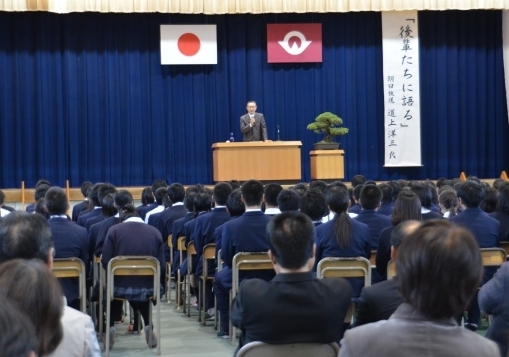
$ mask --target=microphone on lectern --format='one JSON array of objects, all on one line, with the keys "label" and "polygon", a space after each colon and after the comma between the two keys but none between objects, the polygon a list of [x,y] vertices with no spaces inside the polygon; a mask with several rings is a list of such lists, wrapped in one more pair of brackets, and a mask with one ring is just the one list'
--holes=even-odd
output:
[{"label": "microphone on lectern", "polygon": [[280,134],[279,125],[277,125],[277,141],[280,141]]}]

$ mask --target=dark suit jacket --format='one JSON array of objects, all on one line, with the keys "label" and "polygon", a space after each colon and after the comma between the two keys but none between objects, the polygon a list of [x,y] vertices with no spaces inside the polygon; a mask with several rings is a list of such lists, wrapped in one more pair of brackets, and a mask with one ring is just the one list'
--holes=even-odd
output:
[{"label": "dark suit jacket", "polygon": [[251,279],[242,281],[239,292],[232,305],[230,316],[233,325],[241,329],[241,334],[238,349],[249,342],[258,341],[273,344],[296,343],[327,343],[338,342],[342,337],[342,323],[349,305],[351,293],[349,284],[343,279],[339,278],[317,279],[311,271],[306,273],[277,274],[270,282],[258,279]]},{"label": "dark suit jacket", "polygon": [[359,214],[361,212],[361,208],[360,204],[357,203],[348,208],[348,212],[351,213]]},{"label": "dark suit jacket", "polygon": [[240,129],[244,136],[242,141],[264,141],[268,140],[267,133],[266,125],[264,117],[262,113],[254,113],[255,122],[253,126],[254,127],[250,127],[250,118],[249,113],[247,113],[240,117]]},{"label": "dark suit jacket", "polygon": [[507,240],[506,239],[506,237],[509,233],[509,214],[502,212],[497,211],[490,214],[489,215],[493,218],[494,218],[500,222],[499,233],[499,241]]},{"label": "dark suit jacket", "polygon": [[159,220],[159,226],[158,228],[162,235],[164,241],[165,239],[165,245],[168,249],[167,242],[167,238],[169,234],[172,234],[172,230],[173,224],[176,220],[181,218],[185,216],[188,212],[184,205],[174,205],[161,212]]},{"label": "dark suit jacket", "polygon": [[92,225],[103,221],[106,217],[102,214],[102,209],[100,214],[94,217],[89,218],[85,223],[85,226],[84,226],[87,230],[88,231]]},{"label": "dark suit jacket", "polygon": [[490,325],[486,334],[486,337],[496,342],[500,348],[502,357],[507,355],[509,341],[508,337],[509,333],[509,263],[504,263],[499,269],[491,280],[484,285],[479,292],[478,297],[479,307],[488,314],[494,314],[493,322]]},{"label": "dark suit jacket", "polygon": [[32,204],[27,205],[25,209],[26,212],[31,213],[35,212],[35,203],[30,203]]},{"label": "dark suit jacket", "polygon": [[80,203],[76,204],[73,208],[72,215],[72,221],[77,222],[79,215],[87,206],[88,201],[86,200],[85,200]]},{"label": "dark suit jacket", "polygon": [[[55,258],[68,258],[73,257],[81,259],[84,263],[87,271],[89,271],[89,242],[87,232],[85,228],[79,226],[75,223],[65,218],[53,217],[48,220],[53,238],[55,253]],[[68,303],[70,303],[79,296],[79,283],[78,279],[59,279],[60,282]]]},{"label": "dark suit jacket", "polygon": [[99,229],[94,247],[94,255],[98,257],[100,257],[102,253],[102,250],[107,233],[110,227],[111,227],[119,223],[120,223],[120,218],[116,217],[110,217],[99,223],[101,224],[100,225],[100,229]]},{"label": "dark suit jacket", "polygon": [[379,237],[377,254],[376,259],[376,269],[378,273],[379,273],[383,280],[387,279],[387,265],[391,258],[391,248],[390,237],[394,226],[390,226],[382,230]]},{"label": "dark suit jacket", "polygon": [[[175,274],[180,267],[179,261],[180,257],[179,251],[177,249],[177,244],[178,238],[185,235],[184,227],[186,223],[192,219],[193,213],[189,211],[185,216],[179,219],[175,220],[172,229],[172,243],[174,251],[172,273]],[[187,258],[187,252],[183,250],[183,259]],[[167,261],[169,260],[169,256],[166,256]]]},{"label": "dark suit jacket", "polygon": [[83,227],[85,227],[86,222],[88,219],[102,214],[102,211],[100,207],[98,208],[94,208],[92,211],[79,215],[78,219],[77,224]]},{"label": "dark suit jacket", "polygon": [[141,206],[136,209],[141,219],[144,220],[147,213],[154,209],[158,206],[157,202],[155,202],[146,206]]},{"label": "dark suit jacket", "polygon": [[[156,213],[150,215],[148,221],[148,225],[149,225],[159,230],[161,213],[165,211],[163,209],[163,211]],[[167,236],[166,237],[167,239]]]},{"label": "dark suit jacket", "polygon": [[374,210],[362,210],[354,219],[358,221],[367,225],[369,229],[370,237],[371,249],[375,251],[378,247],[378,241],[380,234],[383,229],[387,227],[392,226],[391,219],[387,216],[380,214]]},{"label": "dark suit jacket", "polygon": [[430,212],[422,214],[422,221],[430,220],[435,219],[439,219],[443,218],[440,214],[432,211],[430,211]]},{"label": "dark suit jacket", "polygon": [[365,324],[375,322],[382,320],[387,320],[397,308],[404,300],[397,288],[395,277],[378,283],[368,287],[363,288],[356,307],[354,321],[352,328]]},{"label": "dark suit jacket", "polygon": [[382,214],[386,216],[390,216],[392,214],[393,208],[393,203],[382,203],[380,207],[378,208],[377,213]]}]

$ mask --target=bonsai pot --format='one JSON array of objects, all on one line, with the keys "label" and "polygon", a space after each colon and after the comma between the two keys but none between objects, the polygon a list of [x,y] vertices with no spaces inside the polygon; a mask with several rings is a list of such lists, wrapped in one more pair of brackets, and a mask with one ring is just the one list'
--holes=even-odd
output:
[{"label": "bonsai pot", "polygon": [[314,146],[315,150],[337,150],[339,147],[340,143],[333,142],[329,143],[325,143],[319,142],[320,143],[315,143]]}]

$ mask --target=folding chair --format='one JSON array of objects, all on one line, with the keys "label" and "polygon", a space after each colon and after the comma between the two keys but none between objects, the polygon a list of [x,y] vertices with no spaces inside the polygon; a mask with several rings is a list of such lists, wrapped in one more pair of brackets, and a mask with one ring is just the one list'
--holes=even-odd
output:
[{"label": "folding chair", "polygon": [[[240,282],[239,279],[239,271],[246,271],[273,270],[273,266],[267,252],[239,252],[233,257],[232,266],[232,288],[230,292],[230,306],[238,292]],[[230,340],[232,341],[232,345],[236,345],[236,328],[230,323]]]},{"label": "folding chair", "polygon": [[369,261],[371,265],[371,269],[376,268],[376,262],[377,250],[371,250],[371,255]]},{"label": "folding chair", "polygon": [[[187,258],[188,269],[187,274],[184,278],[184,291],[187,296],[187,316],[190,317],[191,315],[191,283],[190,285],[191,276],[194,272],[192,268],[192,264],[193,258],[197,256],[197,253],[194,245],[194,241],[191,241],[188,243],[187,250],[188,253]],[[184,307],[184,314],[186,311],[186,307]]]},{"label": "folding chair", "polygon": [[337,343],[324,344],[320,343],[305,343],[283,344],[275,345],[263,343],[264,342],[254,341],[256,342],[251,342],[243,346],[237,353],[236,357],[307,357],[311,356],[316,357],[337,357],[339,353],[339,347]]},{"label": "folding chair", "polygon": [[[321,279],[322,278],[339,277],[346,278],[364,278],[364,286],[371,286],[371,266],[368,259],[362,257],[344,258],[327,257],[319,261],[317,268],[317,278]],[[350,322],[355,311],[355,306],[354,302],[351,302],[348,309],[344,322]]]},{"label": "folding chair", "polygon": [[[219,322],[219,312],[217,308],[217,299],[214,293],[214,304],[216,312],[214,322],[214,329],[217,330],[218,330]],[[217,256],[216,260],[217,264],[217,272],[221,271],[223,267],[223,262],[221,258],[221,250],[220,248],[217,252]]]},{"label": "folding chair", "polygon": [[501,241],[503,242],[500,242],[500,248],[504,250],[506,253],[506,260],[509,260],[509,242],[505,241]]},{"label": "folding chair", "polygon": [[[183,305],[183,301],[181,301],[183,282],[181,281],[180,268],[177,271],[177,282],[176,295],[177,293],[176,302],[176,306],[179,310],[182,303]],[[177,250],[178,250],[180,254],[179,259],[179,268],[182,264],[183,260],[183,252],[188,250],[187,249],[185,245],[185,240],[186,238],[187,237],[183,236],[178,238],[177,245]],[[185,305],[184,307],[184,314],[185,312]]]},{"label": "folding chair", "polygon": [[[110,331],[109,327],[110,323],[111,306],[111,302],[114,298],[114,280],[116,276],[153,276],[154,297],[150,298],[155,301],[157,308],[157,355],[161,355],[161,346],[160,342],[161,337],[160,304],[160,266],[159,262],[156,258],[149,256],[119,256],[111,259],[108,265],[107,274],[108,278],[107,289],[106,306],[107,310],[106,323],[105,350],[105,356],[109,357],[109,335]],[[148,325],[151,330],[152,327],[152,303],[149,303],[149,321]],[[152,345],[152,334],[149,335],[149,345]]]},{"label": "folding chair", "polygon": [[[501,248],[480,248],[483,267],[499,267],[506,262],[507,255],[505,250]],[[492,321],[492,315],[488,315],[488,325],[490,325]]]},{"label": "folding chair", "polygon": [[78,258],[62,258],[58,259],[54,259],[53,264],[53,272],[55,276],[59,279],[66,278],[77,278],[79,281],[79,287],[80,309],[83,313],[86,313],[86,272],[84,262]]},{"label": "folding chair", "polygon": [[[207,281],[211,282],[214,280],[214,276],[208,276],[208,262],[212,260],[213,262],[216,259],[215,252],[216,247],[214,243],[209,243],[203,248],[202,259],[203,266],[202,275],[200,278],[200,289],[199,296],[200,294],[199,312],[199,316],[198,321],[201,322],[203,326],[206,326],[205,312],[206,300],[205,295],[206,285]],[[203,319],[202,316],[202,310],[203,312]]]},{"label": "folding chair", "polygon": [[171,275],[171,270],[173,263],[173,249],[172,238],[172,234],[169,234],[167,240],[167,244],[170,250],[170,261],[166,263],[166,280],[167,284],[166,293],[166,299],[168,303],[169,305],[171,301],[171,291],[170,287],[172,279],[174,280]]},{"label": "folding chair", "polygon": [[393,278],[396,274],[396,261],[394,260],[390,260],[387,267],[387,279],[389,279]]}]

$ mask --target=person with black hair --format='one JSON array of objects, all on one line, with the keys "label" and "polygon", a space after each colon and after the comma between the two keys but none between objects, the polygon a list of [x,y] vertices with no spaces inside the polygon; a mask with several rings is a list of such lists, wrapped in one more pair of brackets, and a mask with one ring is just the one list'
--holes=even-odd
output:
[{"label": "person with black hair", "polygon": [[[403,298],[398,290],[395,277],[382,281],[362,289],[355,311],[354,321],[352,328],[366,324],[388,319],[394,312],[400,304],[404,302]],[[391,259],[397,261],[397,251],[403,240],[416,230],[423,222],[410,220],[401,223],[394,228],[391,233]]]},{"label": "person with black hair", "polygon": [[[196,256],[197,264],[194,272],[195,280],[199,280],[203,273],[203,269],[208,269],[208,275],[213,276],[217,267],[215,261],[210,261],[208,267],[203,267],[202,253],[205,246],[210,243],[215,243],[214,235],[215,229],[231,219],[227,211],[226,206],[228,198],[232,191],[231,186],[227,183],[223,182],[215,184],[213,191],[212,199],[215,205],[211,211],[195,219],[195,224],[191,239],[194,243],[196,251]],[[205,298],[205,307],[206,311],[212,312],[214,304],[214,299],[212,291],[212,283],[206,284]],[[199,297],[197,294],[197,299],[199,302]]]},{"label": "person with black hair", "polygon": [[265,204],[265,214],[273,216],[281,213],[280,209],[279,209],[277,200],[279,193],[284,189],[281,185],[274,183],[270,183],[265,185],[264,192],[263,201]]},{"label": "person with black hair", "polygon": [[352,218],[356,217],[356,215],[360,213],[361,209],[361,206],[359,202],[360,194],[361,191],[364,186],[363,184],[360,184],[355,186],[352,190],[352,198],[354,202],[355,203],[348,208],[348,213]]},{"label": "person with black hair", "polygon": [[499,233],[499,240],[501,241],[506,240],[509,236],[509,183],[507,183],[499,186],[499,195],[497,205],[495,211],[489,215],[494,218],[500,222]]},{"label": "person with black hair", "polygon": [[88,195],[89,190],[92,188],[93,184],[89,181],[84,181],[86,182],[83,182],[80,189],[84,199],[83,201],[75,205],[74,206],[72,212],[72,221],[77,222],[79,215],[82,211],[87,209],[89,204]]},{"label": "person with black hair", "polygon": [[230,185],[233,191],[234,190],[239,189],[241,185],[239,181],[237,180],[230,180],[226,183],[230,184]]},{"label": "person with black hair", "polygon": [[0,218],[5,216],[11,212],[15,211],[15,209],[11,207],[4,205],[5,201],[5,195],[3,191],[1,189],[0,191]]},{"label": "person with black hair", "polygon": [[168,198],[172,203],[171,207],[168,208],[161,212],[159,219],[159,226],[158,228],[162,235],[163,239],[165,243],[165,257],[167,261],[170,261],[170,250],[168,246],[167,238],[172,232],[173,224],[176,220],[181,218],[185,216],[188,212],[183,202],[185,197],[185,189],[183,185],[179,183],[174,183],[169,186],[168,193]]},{"label": "person with black hair", "polygon": [[[160,232],[155,228],[144,223],[137,213],[133,204],[129,203],[119,208],[121,223],[113,226],[109,229],[103,245],[101,263],[106,270],[110,260],[117,256],[150,256],[155,258],[159,261],[160,267],[164,267],[166,263],[164,256],[164,247]],[[114,297],[128,300],[133,309],[139,311],[143,317],[145,338],[149,348],[157,347],[157,340],[151,326],[148,325],[149,319],[149,298],[155,294],[152,277],[126,277],[116,277],[113,292]],[[113,302],[111,306],[110,333],[110,348],[112,347],[116,330],[114,323],[114,317],[119,315],[122,308],[122,302],[118,304]],[[138,329],[137,314],[135,314],[133,333]],[[161,268],[161,281],[164,281],[165,269]],[[160,284],[160,294],[164,295],[164,284]],[[152,343],[148,344],[150,335]]]},{"label": "person with black hair", "polygon": [[365,325],[346,332],[341,344],[339,357],[360,356],[377,356],[382,357],[403,356],[422,357],[427,356],[456,357],[491,357],[500,355],[496,344],[457,325],[454,316],[461,313],[477,289],[482,277],[482,261],[478,246],[473,236],[467,230],[455,226],[448,220],[427,220],[402,242],[398,250],[396,269],[397,278],[396,282],[405,302],[399,306],[388,320]]},{"label": "person with black hair", "polygon": [[[186,215],[181,218],[177,219],[173,222],[172,231],[172,238],[173,252],[174,252],[173,259],[172,274],[175,278],[180,265],[179,259],[181,257],[177,248],[178,239],[185,235],[185,224],[193,219],[194,213],[194,198],[197,193],[195,190],[195,186],[189,186],[186,192],[183,203],[187,211]],[[187,258],[187,251],[183,251],[183,259]]]},{"label": "person with black hair", "polygon": [[[55,258],[78,258],[84,262],[87,273],[90,269],[89,248],[89,240],[87,230],[67,218],[66,212],[69,207],[67,195],[63,189],[59,187],[52,187],[47,192],[45,198],[45,207],[49,215],[48,221],[51,231],[53,239],[55,251]],[[67,278],[59,280],[66,298],[68,306],[78,310],[80,309],[79,288],[79,281],[75,278]]]},{"label": "person with black hair", "polygon": [[338,342],[342,336],[341,325],[337,322],[345,319],[351,296],[350,287],[345,279],[339,278],[317,279],[312,270],[315,260],[315,250],[314,243],[315,231],[311,220],[303,213],[292,211],[275,216],[267,226],[268,253],[277,275],[270,282],[259,279],[249,279],[242,282],[239,291],[232,304],[230,316],[233,325],[242,330],[237,350],[249,342],[258,341],[273,344],[306,343],[327,343]]},{"label": "person with black hair", "polygon": [[[229,295],[232,285],[232,263],[234,255],[240,252],[265,252],[269,249],[266,239],[266,225],[272,218],[261,211],[261,207],[264,189],[263,184],[256,180],[248,180],[241,187],[241,198],[245,205],[246,211],[242,216],[224,223],[222,232],[221,243],[221,258],[224,262],[223,269],[215,275],[214,286],[214,290],[217,300],[217,306],[220,313],[220,330],[217,337],[224,337],[228,336],[229,305]],[[252,272],[239,274],[239,281],[249,278],[258,277],[269,281],[273,276],[273,272]]]},{"label": "person with black hair", "polygon": [[88,219],[102,214],[101,207],[101,203],[99,199],[99,190],[104,190],[106,183],[99,182],[94,185],[90,191],[89,198],[90,201],[88,211],[82,211],[78,217],[77,224],[83,227],[85,227],[86,222]]},{"label": "person with black hair", "polygon": [[432,191],[431,187],[427,184],[422,182],[411,182],[410,187],[411,191],[415,193],[419,198],[421,205],[421,213],[423,221],[427,220],[436,219],[442,218],[440,214],[431,211],[432,201]]},{"label": "person with black hair", "polygon": [[[371,255],[371,250],[369,230],[368,226],[349,217],[347,213],[349,199],[348,190],[342,187],[331,187],[326,194],[326,202],[330,210],[336,214],[333,220],[322,224],[316,227],[316,255],[315,270],[320,260],[329,257],[362,257],[369,259]],[[364,278],[354,278],[348,279],[352,287],[352,297],[358,297],[364,284]]]},{"label": "person with black hair", "polygon": [[489,214],[495,212],[497,206],[499,194],[499,192],[493,188],[487,187],[485,189],[485,197],[480,206],[481,210]]},{"label": "person with black hair", "polygon": [[393,186],[389,183],[383,183],[377,186],[382,190],[382,198],[380,207],[377,209],[377,213],[387,216],[391,216],[394,205],[393,195],[394,191]]},{"label": "person with black hair", "polygon": [[38,214],[42,216],[46,219],[48,220],[49,219],[49,215],[45,208],[45,202],[44,198],[41,198],[37,200],[34,207],[34,212],[32,213]]},{"label": "person with black hair", "polygon": [[[115,205],[115,201],[114,198],[116,193],[114,194],[108,193],[103,199],[101,204],[102,208],[102,214],[105,219],[97,223],[91,225],[88,231],[89,243],[89,259],[93,262],[94,251],[97,244],[98,236],[101,229],[102,224],[107,220],[112,218],[112,216],[114,220],[118,214],[118,210]],[[101,247],[102,250],[102,244]]]},{"label": "person with black hair", "polygon": [[324,181],[320,180],[316,180],[309,183],[309,189],[316,189],[320,190],[325,196],[325,193],[328,187],[328,184]]},{"label": "person with black hair", "polygon": [[116,187],[109,183],[106,183],[100,187],[97,193],[98,200],[101,207],[101,213],[95,217],[91,217],[87,219],[84,226],[87,230],[88,231],[93,224],[101,222],[106,218],[104,214],[103,213],[103,202],[105,197],[109,194],[114,194],[116,191]]},{"label": "person with black hair", "polygon": [[292,211],[298,211],[300,204],[300,196],[295,190],[291,189],[285,189],[280,191],[277,197],[277,203],[278,207],[281,212]]},{"label": "person with black hair", "polygon": [[165,196],[167,196],[168,192],[168,188],[166,187],[160,187],[155,191],[155,195],[154,195],[157,205],[157,207],[146,213],[144,221],[145,221],[145,223],[150,225],[156,228],[158,228],[158,223],[160,222],[155,222],[154,218],[150,222],[150,217],[163,211],[164,209],[163,200]]},{"label": "person with black hair", "polygon": [[[227,201],[226,206],[227,211],[230,216],[230,221],[241,216],[245,213],[245,206],[242,200],[241,196],[242,196],[240,188],[234,190],[228,197]],[[223,224],[215,229],[214,234],[214,238],[216,246],[216,257],[218,252],[221,248],[221,241]]]},{"label": "person with black hair", "polygon": [[140,214],[142,210],[146,208],[150,205],[154,203],[155,200],[152,191],[151,187],[146,187],[142,190],[141,197],[141,202],[142,204],[137,207],[136,210],[138,214]]},{"label": "person with black hair", "polygon": [[145,221],[146,215],[149,212],[154,209],[158,207],[158,203],[155,200],[155,193],[157,189],[163,187],[167,188],[168,186],[165,180],[157,179],[152,182],[152,183],[151,187],[152,195],[154,199],[154,202],[144,207],[138,207],[137,211],[141,219]]},{"label": "person with black hair", "polygon": [[358,185],[362,185],[366,182],[366,178],[362,175],[356,175],[352,178],[351,183],[352,188],[354,188],[358,186]]},{"label": "person with black hair", "polygon": [[381,206],[382,191],[377,185],[364,185],[361,190],[360,195],[359,202],[361,206],[361,211],[354,219],[367,225],[369,229],[371,249],[374,250],[378,250],[378,241],[380,234],[383,229],[392,225],[390,218],[377,212],[377,209]]},{"label": "person with black hair", "polygon": [[35,202],[30,204],[26,207],[25,211],[29,213],[34,213],[35,211],[35,207],[36,203],[39,199],[44,198],[45,195],[47,191],[50,187],[50,185],[45,183],[45,182],[49,182],[44,180],[40,180],[36,186],[34,194],[34,200]]},{"label": "person with black hair", "polygon": [[459,202],[455,191],[451,188],[450,190],[446,190],[440,193],[439,198],[439,204],[444,218],[449,218],[453,217],[457,215],[457,211],[459,204]]},{"label": "person with black hair", "polygon": [[322,224],[322,220],[323,216],[327,214],[327,206],[326,202],[325,197],[321,190],[312,188],[308,190],[300,200],[300,211],[306,214],[312,220],[315,227]]},{"label": "person with black hair", "polygon": [[[450,218],[449,221],[470,231],[474,236],[480,248],[490,248],[499,246],[499,231],[500,223],[479,208],[484,198],[485,194],[485,189],[483,185],[474,180],[467,180],[458,185],[457,195],[459,200],[460,205],[463,209],[462,213]],[[473,298],[469,305],[468,312],[468,321],[464,326],[473,331],[477,330],[478,323],[480,319],[480,312],[477,300],[477,294],[474,294]],[[483,284],[490,280],[496,272],[497,267],[488,267],[484,269]]]},{"label": "person with black hair", "polygon": [[2,294],[0,294],[0,331],[3,331],[0,335],[0,348],[3,357],[37,357],[36,353],[37,349],[37,340],[34,326],[31,322],[27,315],[24,314]]}]

